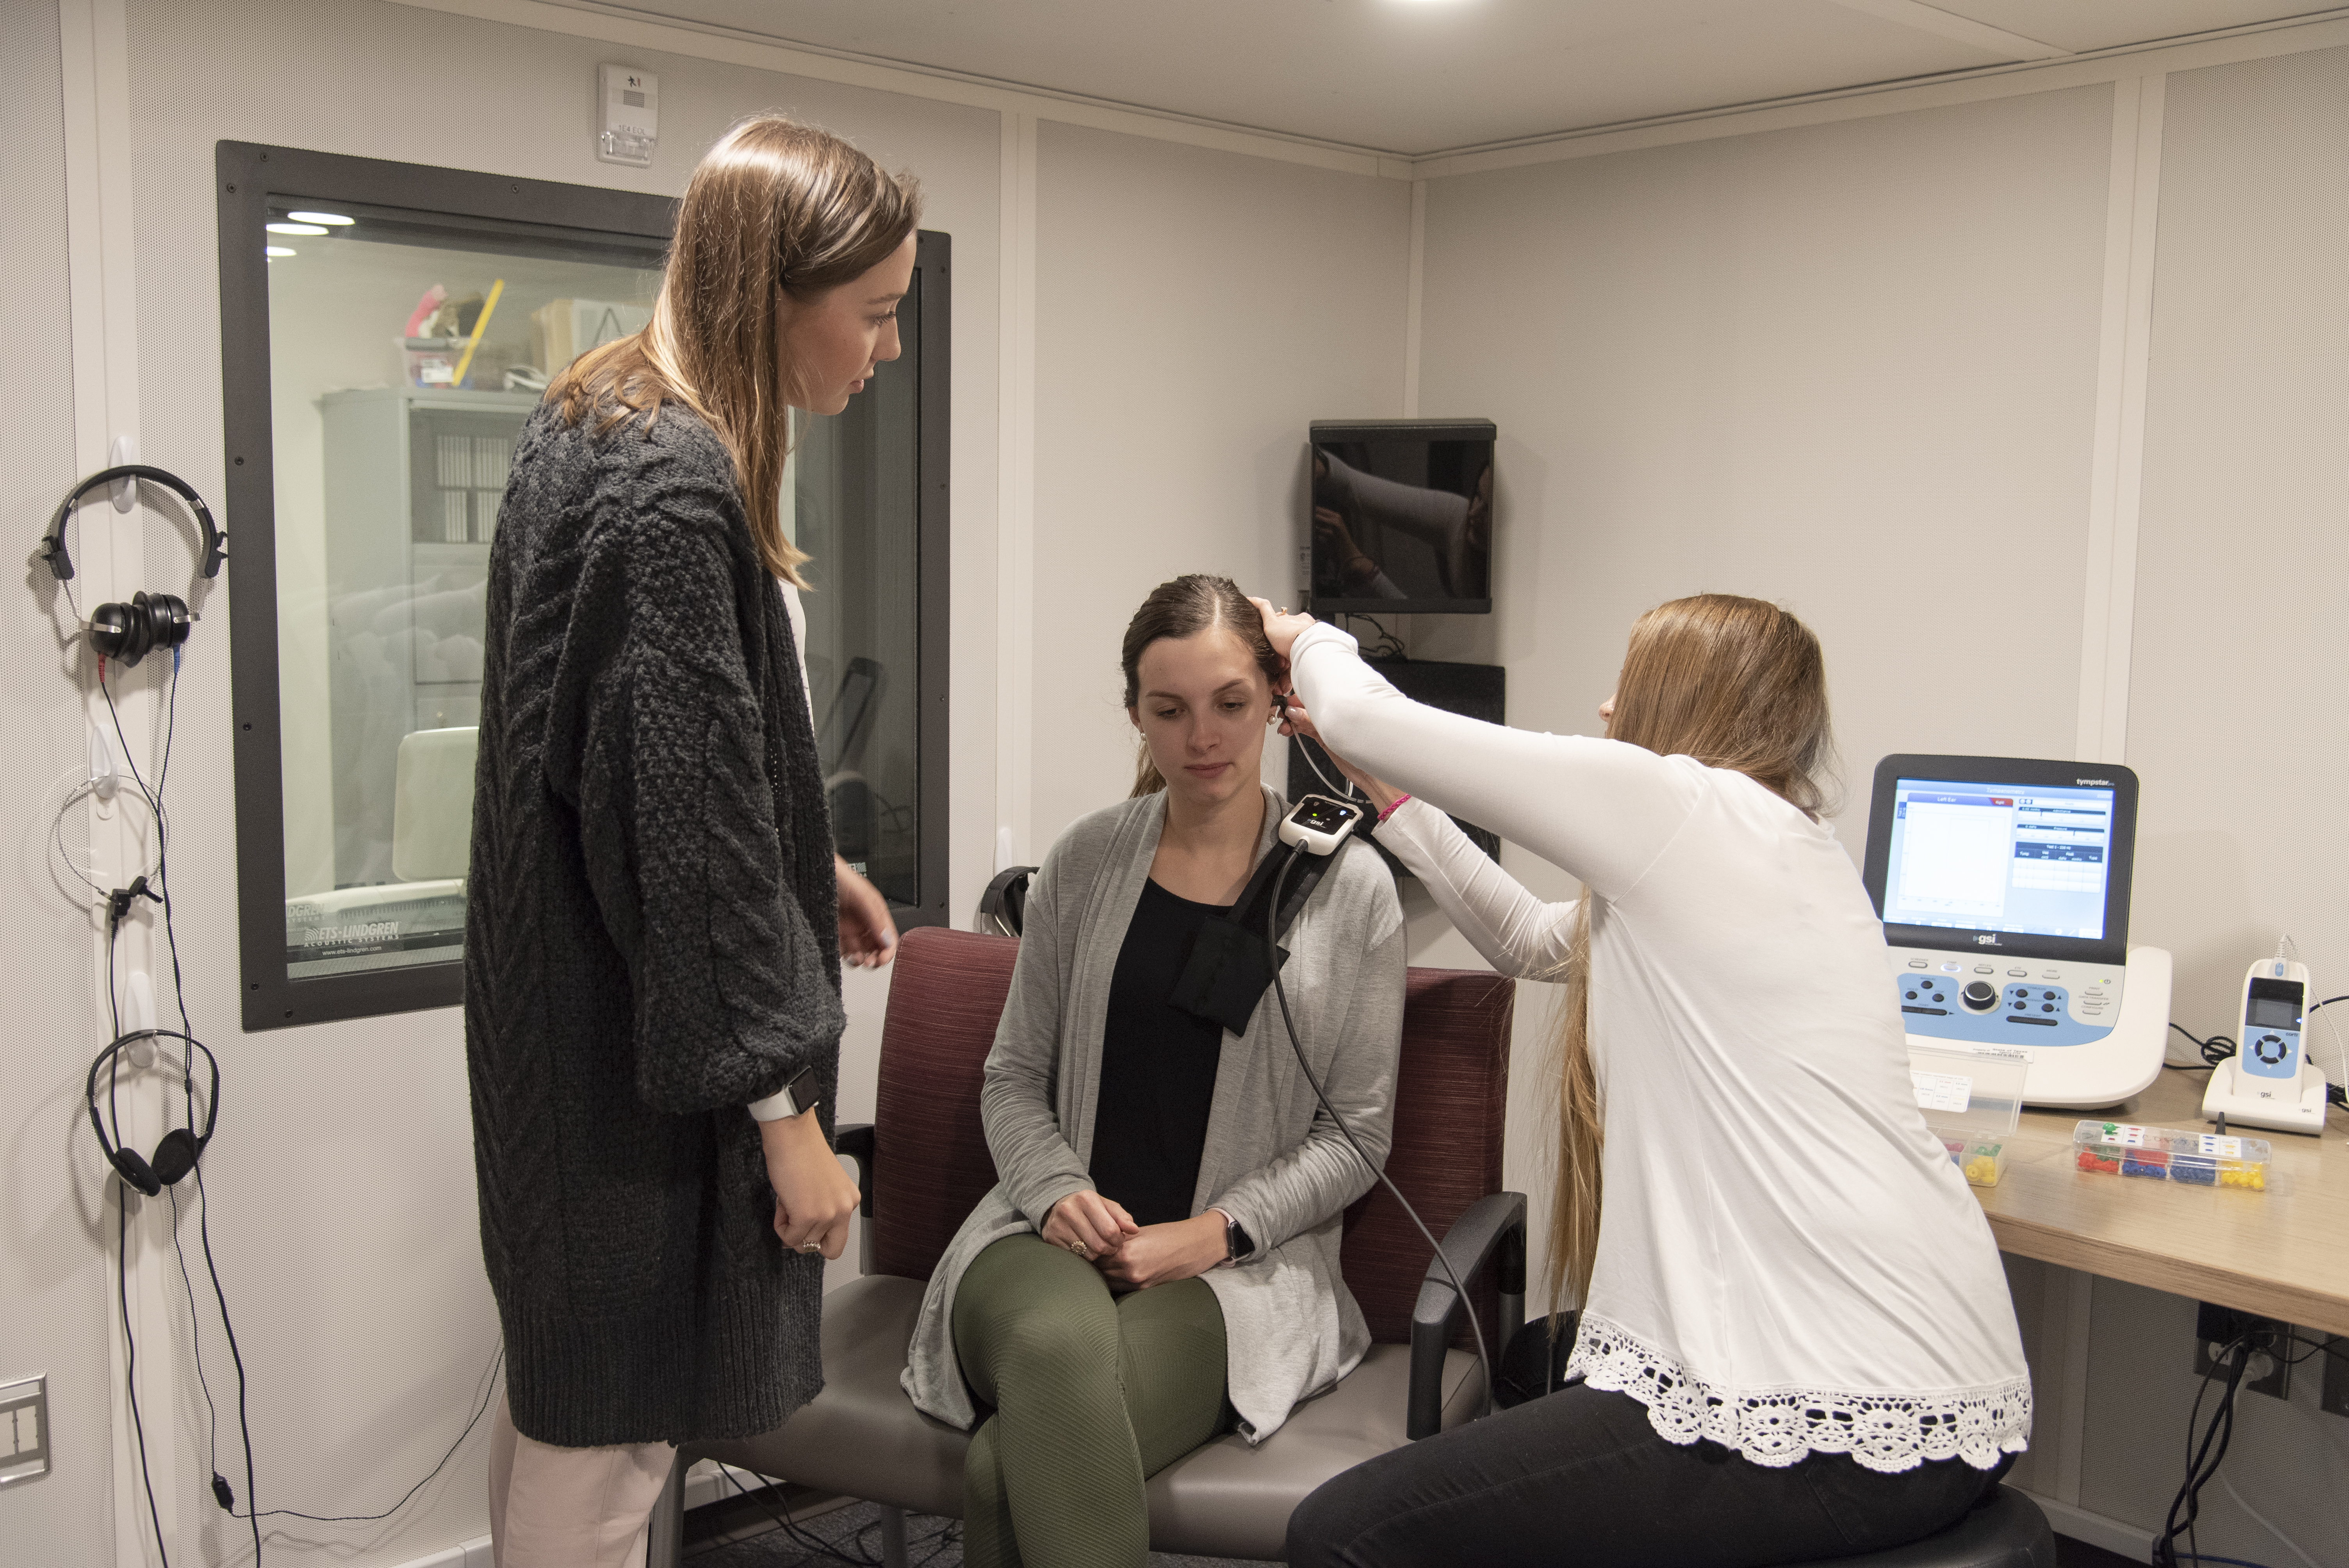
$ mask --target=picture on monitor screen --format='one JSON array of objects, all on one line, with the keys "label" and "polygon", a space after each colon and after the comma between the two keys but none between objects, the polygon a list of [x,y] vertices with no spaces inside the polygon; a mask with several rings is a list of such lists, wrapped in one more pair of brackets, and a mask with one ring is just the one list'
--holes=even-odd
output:
[{"label": "picture on monitor screen", "polygon": [[1483,430],[1457,426],[1440,433],[1354,428],[1338,439],[1330,427],[1316,427],[1311,449],[1310,524],[1312,590],[1316,603],[1327,609],[1479,612],[1490,610],[1494,499],[1494,439]]}]

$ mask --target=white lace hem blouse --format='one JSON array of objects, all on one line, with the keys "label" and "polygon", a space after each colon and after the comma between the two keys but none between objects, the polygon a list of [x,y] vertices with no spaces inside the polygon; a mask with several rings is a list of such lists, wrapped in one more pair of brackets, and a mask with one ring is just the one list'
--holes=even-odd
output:
[{"label": "white lace hem blouse", "polygon": [[1889,1473],[1951,1456],[1985,1470],[2029,1441],[2029,1377],[2001,1261],[1983,1213],[1916,1108],[1879,926],[1850,859],[1828,830],[1744,775],[1616,741],[1517,731],[1413,704],[1361,663],[1344,632],[1316,624],[1291,653],[1299,696],[1332,748],[1413,797],[1376,830],[1470,941],[1504,974],[1553,979],[1562,969],[1573,905],[1541,903],[1458,831],[1444,813],[1478,823],[1574,873],[1592,892],[1589,1032],[1604,1119],[1604,1219],[1571,1371],[1640,1400],[1658,1433],[1678,1443],[1708,1438],[1762,1465],[1788,1466],[1813,1451],[1848,1452],[1866,1468]]}]

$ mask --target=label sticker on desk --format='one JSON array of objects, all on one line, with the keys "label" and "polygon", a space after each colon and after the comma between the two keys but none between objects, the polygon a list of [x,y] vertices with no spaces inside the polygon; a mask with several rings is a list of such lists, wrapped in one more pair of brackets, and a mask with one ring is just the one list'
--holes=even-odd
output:
[{"label": "label sticker on desk", "polygon": [[1970,1105],[1971,1078],[1966,1075],[1917,1070],[1912,1068],[1911,1075],[1915,1100],[1920,1109],[1963,1112]]},{"label": "label sticker on desk", "polygon": [[2243,1156],[2242,1139],[2231,1136],[2218,1136],[2204,1134],[2198,1139],[2198,1151],[2206,1156],[2240,1160]]}]

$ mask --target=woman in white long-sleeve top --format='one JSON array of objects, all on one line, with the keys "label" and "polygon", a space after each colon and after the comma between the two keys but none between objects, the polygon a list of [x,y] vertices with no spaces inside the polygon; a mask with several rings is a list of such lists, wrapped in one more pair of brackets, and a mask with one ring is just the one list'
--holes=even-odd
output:
[{"label": "woman in white long-sleeve top", "polygon": [[[1553,1292],[1583,1304],[1565,1389],[1358,1467],[1314,1492],[1291,1519],[1293,1568],[1437,1563],[1703,1564],[1741,1568],[1885,1549],[1935,1532],[1987,1496],[2030,1434],[2029,1379],[2004,1276],[1985,1219],[1914,1105],[1880,928],[1853,864],[1823,820],[1817,769],[1829,751],[1824,665],[1816,639],[1789,613],[1755,600],[1707,593],[1658,606],[1635,624],[1601,739],[1522,732],[1413,704],[1361,662],[1344,633],[1260,603],[1269,638],[1286,655],[1306,717],[1382,812],[1375,833],[1503,973],[1564,980],[1559,1178],[1550,1253]],[[1445,813],[1470,819],[1561,866],[1585,884],[1581,901],[1544,904],[1475,848]]]},{"label": "woman in white long-sleeve top", "polygon": [[[999,1181],[966,1219],[934,1272],[914,1334],[904,1384],[918,1408],[975,1432],[965,1468],[966,1561],[978,1568],[1142,1568],[1149,1554],[1144,1480],[1233,1425],[1252,1443],[1278,1429],[1296,1402],[1330,1387],[1362,1358],[1370,1333],[1339,1269],[1343,1211],[1376,1180],[1314,1096],[1268,988],[1237,1035],[1175,1001],[1193,947],[1248,885],[1288,808],[1258,778],[1278,664],[1248,603],[1226,578],[1191,574],[1154,589],[1129,624],[1123,651],[1126,708],[1145,744],[1133,798],[1079,820],[1048,852],[1027,903],[1020,952],[986,1071],[979,1109]],[[1391,875],[1370,848],[1344,846],[1281,940],[1290,957],[1281,973],[1301,1050],[1371,1160],[1385,1159],[1405,986],[1404,926]]]}]

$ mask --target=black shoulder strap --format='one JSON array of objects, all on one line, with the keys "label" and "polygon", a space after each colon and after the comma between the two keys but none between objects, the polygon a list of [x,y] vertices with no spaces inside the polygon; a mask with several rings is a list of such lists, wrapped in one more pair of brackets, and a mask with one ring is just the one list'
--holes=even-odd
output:
[{"label": "black shoulder strap", "polygon": [[[1277,841],[1262,860],[1228,914],[1208,916],[1202,923],[1184,971],[1169,998],[1174,1006],[1218,1024],[1235,1036],[1242,1035],[1274,975],[1266,957],[1265,911],[1284,869],[1291,865],[1275,924],[1275,941],[1287,934],[1337,854],[1310,855],[1299,847]],[[1285,965],[1288,953],[1280,948],[1278,960]]]}]

